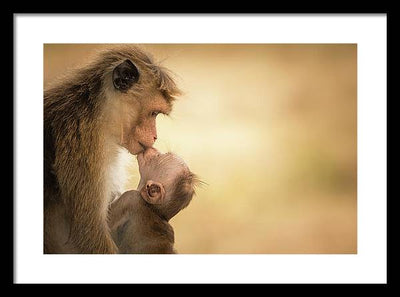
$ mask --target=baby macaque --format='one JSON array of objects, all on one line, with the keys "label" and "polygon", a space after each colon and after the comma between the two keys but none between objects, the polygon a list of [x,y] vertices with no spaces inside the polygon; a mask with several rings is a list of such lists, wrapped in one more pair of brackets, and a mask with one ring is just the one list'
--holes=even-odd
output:
[{"label": "baby macaque", "polygon": [[127,191],[111,204],[109,221],[112,237],[119,249],[119,253],[126,254],[161,254],[176,253],[174,246],[174,231],[168,221],[189,204],[195,192],[194,189],[198,181],[197,177],[192,173],[182,159],[173,153],[167,153],[163,154],[153,148],[149,148],[137,156],[140,174],[141,178],[137,190]]}]

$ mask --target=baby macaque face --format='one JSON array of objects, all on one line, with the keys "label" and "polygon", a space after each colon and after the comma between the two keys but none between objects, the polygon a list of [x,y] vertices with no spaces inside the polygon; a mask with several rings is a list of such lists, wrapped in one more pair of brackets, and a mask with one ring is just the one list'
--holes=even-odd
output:
[{"label": "baby macaque face", "polygon": [[137,155],[139,170],[141,177],[138,188],[143,199],[154,206],[165,217],[169,219],[182,209],[188,205],[194,193],[194,189],[197,179],[182,159],[173,153],[161,153],[154,148],[147,148],[145,151]]}]

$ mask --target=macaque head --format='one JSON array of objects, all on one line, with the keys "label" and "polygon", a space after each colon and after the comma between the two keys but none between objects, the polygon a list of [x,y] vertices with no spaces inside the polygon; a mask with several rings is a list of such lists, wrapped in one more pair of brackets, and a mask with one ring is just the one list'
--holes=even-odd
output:
[{"label": "macaque head", "polygon": [[198,181],[197,177],[192,173],[182,159],[173,153],[167,153],[163,154],[154,148],[148,148],[137,156],[139,166],[139,170],[141,177],[138,188],[143,199],[161,216],[168,220],[174,216],[189,204],[195,192],[194,189]]},{"label": "macaque head", "polygon": [[114,138],[118,144],[124,147],[132,154],[136,155],[149,147],[152,147],[157,138],[156,119],[158,114],[169,114],[172,108],[172,104],[176,96],[180,94],[180,91],[166,69],[154,63],[150,56],[137,47],[129,46],[124,46],[104,52],[105,60],[110,62],[108,77],[106,75],[106,95],[109,99],[111,112],[110,120],[111,119]]}]

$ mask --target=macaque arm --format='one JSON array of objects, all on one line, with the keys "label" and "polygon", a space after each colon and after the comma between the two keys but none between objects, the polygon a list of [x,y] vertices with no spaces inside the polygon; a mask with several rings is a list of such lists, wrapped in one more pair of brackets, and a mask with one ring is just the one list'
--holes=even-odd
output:
[{"label": "macaque arm", "polygon": [[82,187],[79,192],[76,192],[72,199],[69,200],[70,208],[74,214],[71,221],[71,226],[69,240],[75,244],[81,253],[88,254],[94,253],[99,254],[110,254],[117,253],[118,249],[111,237],[110,231],[106,221],[107,209],[108,206],[104,197],[103,199],[104,193],[89,193],[89,191],[93,191],[93,187],[85,191],[85,187]]},{"label": "macaque arm", "polygon": [[[61,196],[66,208],[70,221],[70,228],[68,242],[73,244],[81,254],[110,254],[117,253],[118,249],[111,237],[110,231],[106,221],[107,212],[109,199],[103,189],[101,171],[101,162],[98,163],[97,154],[92,155],[93,160],[88,160],[77,153],[66,156],[56,151],[56,155],[54,168],[57,176],[61,191]],[[75,168],[74,174],[85,178],[71,180],[71,171],[65,170],[68,168]],[[85,165],[89,162],[93,163],[97,165],[91,170]],[[64,147],[59,144],[60,150]]]}]

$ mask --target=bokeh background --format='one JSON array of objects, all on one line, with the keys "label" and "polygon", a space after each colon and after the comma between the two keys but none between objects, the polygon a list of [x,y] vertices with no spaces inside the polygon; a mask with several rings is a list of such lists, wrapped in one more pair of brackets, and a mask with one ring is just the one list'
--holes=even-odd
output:
[{"label": "bokeh background", "polygon": [[[175,233],[176,247],[179,253],[205,254],[314,253],[357,253],[357,46],[353,44],[143,44],[143,48],[153,54],[156,60],[173,71],[184,94],[175,104],[171,116],[158,116],[158,139],[155,146],[162,151],[172,151],[180,155],[190,167],[207,184],[197,189],[197,194],[190,205],[171,220]],[[68,69],[78,66],[99,49],[109,46],[101,44],[45,44],[44,49],[44,85]],[[130,176],[127,188],[135,189],[139,179],[135,158],[128,165]]]}]

